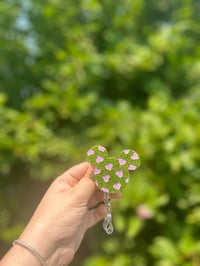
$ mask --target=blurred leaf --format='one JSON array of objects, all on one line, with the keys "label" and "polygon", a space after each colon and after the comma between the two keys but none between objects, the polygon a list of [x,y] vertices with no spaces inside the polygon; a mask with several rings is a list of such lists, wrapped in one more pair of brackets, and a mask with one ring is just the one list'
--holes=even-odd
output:
[{"label": "blurred leaf", "polygon": [[[63,1],[41,1],[1,0],[0,5],[0,81],[0,220],[0,239],[10,241],[19,230],[11,225],[20,224],[26,212],[19,209],[16,203],[21,194],[23,188],[32,179],[40,181],[52,179],[68,167],[85,159],[85,153],[89,147],[98,143],[106,146],[111,154],[117,155],[125,148],[131,148],[139,153],[142,161],[140,169],[130,174],[130,181],[120,200],[112,203],[113,219],[115,230],[111,238],[101,234],[101,225],[97,235],[89,236],[91,243],[103,243],[103,245],[82,245],[77,261],[84,262],[85,256],[91,252],[94,257],[88,259],[87,265],[123,266],[172,266],[176,265],[196,266],[200,264],[198,234],[199,230],[200,130],[200,64],[199,28],[200,20],[200,2],[195,0],[185,1],[147,1],[139,0],[113,1],[85,0]],[[145,206],[151,217],[147,220],[138,215],[138,206]]]},{"label": "blurred leaf", "polygon": [[142,220],[136,217],[132,217],[129,222],[128,227],[126,232],[126,236],[132,238],[134,238],[140,231],[143,225],[143,222],[141,221]]}]

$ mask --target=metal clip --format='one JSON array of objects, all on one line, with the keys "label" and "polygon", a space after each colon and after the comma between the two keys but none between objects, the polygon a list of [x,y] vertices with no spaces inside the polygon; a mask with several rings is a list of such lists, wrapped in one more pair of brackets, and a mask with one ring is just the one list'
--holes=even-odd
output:
[{"label": "metal clip", "polygon": [[112,234],[114,229],[113,227],[112,220],[111,206],[110,201],[110,197],[108,193],[105,193],[104,196],[104,202],[106,207],[106,211],[107,213],[103,223],[103,227],[107,234]]}]

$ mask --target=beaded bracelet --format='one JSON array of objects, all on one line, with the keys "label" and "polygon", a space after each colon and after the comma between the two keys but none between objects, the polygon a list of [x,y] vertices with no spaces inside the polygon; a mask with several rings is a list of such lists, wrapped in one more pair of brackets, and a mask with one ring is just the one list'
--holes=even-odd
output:
[{"label": "beaded bracelet", "polygon": [[42,257],[35,249],[25,242],[21,240],[17,239],[19,240],[14,240],[13,243],[13,247],[16,244],[21,246],[28,250],[31,253],[39,260],[42,265],[43,266],[47,266],[46,262],[45,261]]}]

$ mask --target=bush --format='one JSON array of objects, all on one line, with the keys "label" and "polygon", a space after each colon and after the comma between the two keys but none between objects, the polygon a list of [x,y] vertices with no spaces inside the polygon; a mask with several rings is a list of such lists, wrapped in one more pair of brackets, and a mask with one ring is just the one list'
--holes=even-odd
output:
[{"label": "bush", "polygon": [[96,236],[89,234],[87,239],[92,247],[82,249],[95,254],[84,261],[84,265],[136,266],[170,266],[174,265],[195,266],[200,265],[200,249],[198,238],[200,216],[199,201],[199,166],[200,127],[199,120],[200,107],[199,78],[200,74],[199,25],[199,13],[200,7],[197,1],[133,1],[67,1],[29,1],[25,3],[18,0],[8,1],[4,0],[0,3],[2,32],[0,67],[0,127],[0,185],[2,189],[0,196],[0,238],[5,241],[10,241],[21,231],[21,218],[14,223],[12,217],[16,212],[20,213],[20,202],[16,203],[16,197],[20,198],[20,190],[18,185],[32,179],[48,180],[69,166],[85,159],[85,152],[93,145],[98,143],[107,147],[112,154],[117,154],[125,147],[135,149],[140,154],[142,161],[141,168],[132,175],[130,184],[123,193],[122,199],[113,205],[115,233],[111,236],[103,236],[101,225]]}]

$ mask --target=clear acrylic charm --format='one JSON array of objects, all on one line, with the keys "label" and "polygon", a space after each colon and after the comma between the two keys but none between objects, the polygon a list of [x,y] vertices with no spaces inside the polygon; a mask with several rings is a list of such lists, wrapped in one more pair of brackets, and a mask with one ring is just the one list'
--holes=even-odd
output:
[{"label": "clear acrylic charm", "polygon": [[111,208],[110,197],[108,193],[105,193],[104,196],[104,201],[106,208],[106,216],[103,223],[103,227],[107,234],[112,234],[114,230],[112,222],[112,215]]}]

